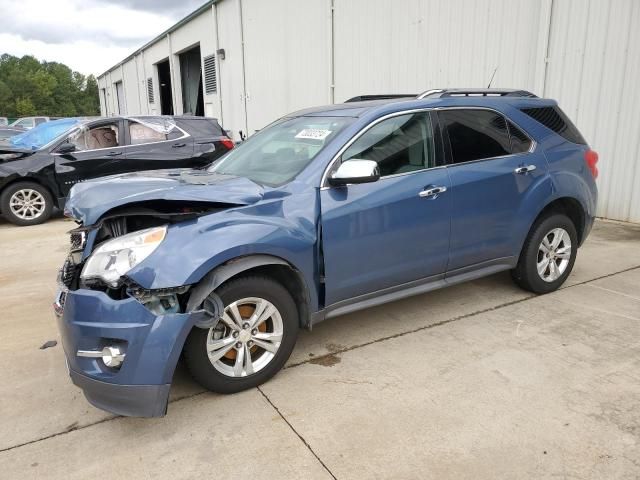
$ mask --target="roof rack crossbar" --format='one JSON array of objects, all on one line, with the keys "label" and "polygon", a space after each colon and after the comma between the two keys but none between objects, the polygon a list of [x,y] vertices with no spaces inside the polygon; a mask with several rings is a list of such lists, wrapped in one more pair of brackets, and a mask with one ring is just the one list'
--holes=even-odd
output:
[{"label": "roof rack crossbar", "polygon": [[415,94],[379,94],[375,95],[361,95],[353,97],[345,101],[344,103],[349,103],[365,101],[376,100],[396,99],[405,98],[415,98]]},{"label": "roof rack crossbar", "polygon": [[436,89],[428,90],[420,94],[416,97],[417,99],[432,98],[440,98],[461,96],[468,97],[480,96],[487,97],[493,96],[506,97],[518,97],[539,98],[534,94],[526,90],[506,89],[500,89],[496,88],[492,89],[478,89],[470,88],[468,89],[456,88],[454,89]]}]

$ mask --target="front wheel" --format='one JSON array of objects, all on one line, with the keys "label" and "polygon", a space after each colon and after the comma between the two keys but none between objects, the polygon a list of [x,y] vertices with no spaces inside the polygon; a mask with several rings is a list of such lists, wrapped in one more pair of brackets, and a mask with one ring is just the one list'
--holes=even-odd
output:
[{"label": "front wheel", "polygon": [[289,292],[279,283],[267,277],[249,276],[231,280],[215,291],[225,305],[224,313],[215,327],[208,329],[194,328],[187,339],[184,350],[186,365],[196,381],[209,390],[221,393],[233,393],[260,385],[278,372],[290,356],[296,341],[299,323],[297,308]]},{"label": "front wheel", "polygon": [[512,272],[512,276],[515,282],[524,289],[540,294],[552,292],[562,285],[571,272],[576,258],[578,243],[577,233],[573,222],[566,216],[562,214],[553,214],[537,221],[527,237],[516,268]]},{"label": "front wheel", "polygon": [[39,224],[44,222],[50,218],[53,207],[53,200],[49,191],[41,185],[33,182],[18,182],[7,187],[0,196],[0,209],[7,220],[12,223],[21,226],[26,226]]}]

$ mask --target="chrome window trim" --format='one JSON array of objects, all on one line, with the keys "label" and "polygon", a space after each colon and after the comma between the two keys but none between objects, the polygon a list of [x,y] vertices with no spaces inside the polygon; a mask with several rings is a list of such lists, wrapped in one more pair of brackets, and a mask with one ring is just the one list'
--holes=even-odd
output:
[{"label": "chrome window trim", "polygon": [[434,111],[451,110],[485,110],[497,113],[504,117],[507,122],[510,122],[520,129],[531,142],[530,148],[526,152],[512,153],[505,155],[483,158],[464,162],[447,164],[447,167],[452,167],[490,160],[506,158],[519,155],[527,155],[533,153],[537,147],[537,142],[530,136],[526,130],[522,128],[519,124],[503,113],[495,109],[488,107],[482,107],[474,106],[472,107],[456,106],[450,107],[437,107],[433,108]]},{"label": "chrome window trim", "polygon": [[447,164],[439,166],[426,168],[419,170],[381,177],[380,180],[405,175],[409,175],[435,169],[454,167],[473,163],[506,158],[519,155],[527,155],[533,153],[537,147],[537,142],[515,121],[500,111],[490,107],[474,106],[446,106],[444,107],[431,107],[420,109],[414,109],[398,112],[391,113],[377,119],[364,127],[345,144],[336,154],[329,163],[324,172],[322,178],[320,185],[321,190],[332,188],[328,183],[328,173],[333,167],[336,162],[342,155],[358,138],[375,125],[387,119],[407,114],[422,113],[431,111],[454,110],[485,110],[497,113],[513,124],[524,133],[531,142],[531,145],[528,151],[494,157],[490,157],[458,163]]}]

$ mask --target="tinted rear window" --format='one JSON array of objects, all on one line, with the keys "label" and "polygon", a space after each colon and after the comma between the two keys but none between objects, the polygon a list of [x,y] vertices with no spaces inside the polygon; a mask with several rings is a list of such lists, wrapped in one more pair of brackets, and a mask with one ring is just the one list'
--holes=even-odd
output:
[{"label": "tinted rear window", "polygon": [[550,106],[546,107],[524,108],[521,111],[569,141],[578,144],[586,144],[585,140],[577,129],[570,120],[559,107]]},{"label": "tinted rear window", "polygon": [[196,137],[224,136],[222,129],[216,120],[211,118],[191,119],[187,119],[175,117],[176,123],[182,128],[188,132],[191,136]]},{"label": "tinted rear window", "polygon": [[483,159],[503,156],[511,153],[511,146],[505,118],[499,113],[487,110],[461,109],[442,110],[438,114],[448,134],[450,142],[453,162],[454,164]]}]

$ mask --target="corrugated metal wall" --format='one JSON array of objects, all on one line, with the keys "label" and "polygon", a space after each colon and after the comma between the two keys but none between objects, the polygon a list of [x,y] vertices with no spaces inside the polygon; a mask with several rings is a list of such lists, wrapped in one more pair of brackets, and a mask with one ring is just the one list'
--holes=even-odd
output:
[{"label": "corrugated metal wall", "polygon": [[572,118],[591,145],[600,155],[598,184],[600,197],[598,214],[608,218],[640,222],[640,0],[553,0],[546,78],[542,95],[557,99],[568,115]]},{"label": "corrugated metal wall", "polygon": [[339,102],[356,95],[395,92],[412,93],[438,87],[487,87],[493,71],[497,70],[491,86],[533,89],[536,64],[535,60],[540,0],[477,0],[472,2],[463,0],[406,0],[392,2],[388,0],[335,0],[335,67],[336,89],[335,100]]},{"label": "corrugated metal wall", "polygon": [[[208,101],[220,103],[214,112],[237,138],[239,130],[254,132],[287,112],[308,106],[341,101],[359,94],[392,93],[414,93],[437,87],[486,87],[495,70],[492,86],[528,89],[542,96],[556,98],[600,155],[599,215],[614,219],[640,222],[640,73],[640,0],[268,0],[223,0],[213,6],[213,15],[180,26],[175,35],[207,36],[210,50],[224,48],[227,58],[218,61],[218,93]],[[114,82],[123,74],[129,113],[153,111],[144,97],[136,99],[135,88],[126,87],[133,70],[116,67],[99,79],[107,91],[107,103],[114,104],[108,96]],[[169,54],[166,43],[161,40],[143,52],[148,77],[155,61]],[[202,21],[213,23],[211,30],[203,28]],[[180,81],[174,70],[174,82]]]}]

